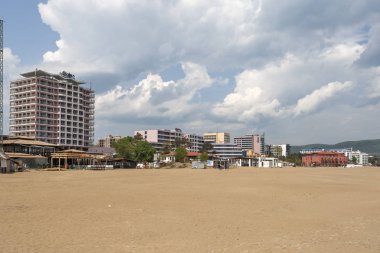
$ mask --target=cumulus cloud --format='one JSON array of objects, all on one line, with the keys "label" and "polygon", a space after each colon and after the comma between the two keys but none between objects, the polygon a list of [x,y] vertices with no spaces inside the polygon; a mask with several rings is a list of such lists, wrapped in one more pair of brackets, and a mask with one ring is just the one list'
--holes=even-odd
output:
[{"label": "cumulus cloud", "polygon": [[270,61],[279,59],[288,53],[296,54],[309,52],[313,48],[326,48],[349,38],[356,38],[362,27],[373,20],[378,5],[376,0],[367,0],[360,4],[355,1],[320,2],[300,0],[293,0],[280,3],[273,0],[241,0],[231,1],[227,0],[207,2],[199,0],[152,1],[146,0],[105,1],[85,0],[80,1],[68,0],[52,0],[38,5],[43,21],[59,34],[60,38],[57,42],[57,50],[46,52],[43,63],[49,68],[68,67],[85,73],[102,71],[106,73],[122,74],[127,78],[133,78],[143,72],[157,72],[179,62],[196,62],[211,69],[246,68],[259,67],[266,64]]},{"label": "cumulus cloud", "polygon": [[199,91],[212,85],[215,81],[208,74],[205,68],[196,64],[190,63],[183,63],[182,67],[185,74],[185,78],[174,81],[163,81],[160,75],[154,74],[150,74],[143,80],[129,89],[121,86],[120,85],[109,91],[96,97],[97,116],[101,118],[118,117],[123,117],[127,120],[132,119],[144,119],[154,117],[160,117],[168,119],[179,118],[185,117],[195,109],[200,107],[191,100],[196,96]]},{"label": "cumulus cloud", "polygon": [[3,82],[4,86],[3,91],[4,119],[4,124],[3,128],[6,135],[8,129],[9,118],[5,115],[9,115],[9,90],[8,86],[11,80],[17,79],[19,75],[18,70],[19,72],[19,68],[20,60],[18,56],[14,54],[10,48],[4,48],[3,51],[3,61],[4,66],[3,73]]},{"label": "cumulus cloud", "polygon": [[[299,116],[314,112],[322,102],[333,96],[337,92],[352,86],[350,82],[341,83],[340,82],[330,82],[338,76],[343,76],[350,77],[351,65],[360,55],[363,49],[360,45],[355,44],[349,45],[337,45],[320,52],[313,54],[312,57],[299,57],[289,54],[279,61],[270,63],[261,69],[246,70],[239,74],[235,78],[236,86],[233,92],[227,95],[222,102],[214,105],[213,113],[221,118],[243,122],[256,122],[266,118],[289,116]],[[329,83],[322,87],[324,83]]]},{"label": "cumulus cloud", "polygon": [[9,48],[4,48],[3,54],[4,66],[4,83],[8,83],[11,80],[17,77],[19,73],[17,73],[20,62],[20,60],[18,56],[13,54],[12,50]]},{"label": "cumulus cloud", "polygon": [[309,113],[317,109],[318,106],[329,98],[330,98],[338,92],[349,88],[353,85],[352,84],[351,82],[343,82],[345,83],[337,82],[332,82],[314,91],[310,94],[298,100],[297,104],[293,110],[293,111],[296,117],[297,116],[304,114]]},{"label": "cumulus cloud", "polygon": [[260,0],[218,1],[209,4],[199,0],[187,1],[137,1],[132,0],[122,1],[103,1],[85,0],[81,1],[67,0],[56,0],[39,4],[39,8],[43,21],[60,34],[60,39],[57,43],[58,50],[47,52],[44,56],[44,61],[47,66],[69,65],[84,72],[94,72],[101,71],[114,73],[125,72],[126,76],[135,76],[144,71],[155,71],[171,65],[180,61],[206,62],[216,64],[222,59],[226,60],[234,54],[248,46],[253,38],[253,25],[255,17],[260,14]]},{"label": "cumulus cloud", "polygon": [[[340,106],[348,106],[356,111],[356,115],[365,114],[369,103],[375,104],[380,95],[378,65],[379,48],[380,6],[377,0],[314,1],[302,0],[277,1],[273,0],[225,0],[208,2],[197,0],[150,1],[120,0],[103,1],[93,0],[50,0],[38,6],[43,21],[59,34],[60,38],[56,43],[57,49],[45,53],[42,67],[54,72],[64,69],[89,78],[107,77],[101,81],[107,83],[96,98],[97,122],[111,122],[120,121],[121,126],[131,119],[138,122],[149,122],[153,127],[161,122],[168,125],[178,122],[188,126],[201,128],[204,121],[209,125],[242,131],[250,124],[262,129],[284,122],[289,126],[298,122],[306,122],[311,114],[320,118],[339,115]],[[165,81],[161,72],[182,62],[184,77],[177,80]],[[214,88],[217,81],[226,77],[233,81],[222,87]],[[285,121],[288,116],[294,116],[290,122]],[[325,103],[335,106],[324,107]]]}]

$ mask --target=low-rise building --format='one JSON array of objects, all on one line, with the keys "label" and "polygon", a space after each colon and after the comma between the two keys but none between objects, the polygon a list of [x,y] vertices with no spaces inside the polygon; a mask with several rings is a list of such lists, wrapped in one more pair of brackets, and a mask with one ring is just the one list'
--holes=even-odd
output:
[{"label": "low-rise building", "polygon": [[97,154],[102,155],[106,157],[114,157],[115,153],[116,155],[116,150],[114,148],[110,147],[105,147],[91,146],[93,147],[89,147],[88,153],[93,154]]},{"label": "low-rise building", "polygon": [[217,143],[212,143],[213,148],[212,148],[211,152],[212,156],[222,159],[226,159],[239,158],[243,157],[243,152],[241,148],[234,144],[228,144],[230,143],[225,144]]},{"label": "low-rise building", "polygon": [[278,158],[272,157],[259,157],[257,162],[257,166],[261,168],[268,168],[279,167]]},{"label": "low-rise building", "polygon": [[348,158],[342,153],[334,152],[323,151],[321,152],[317,152],[308,154],[304,154],[302,157],[302,163],[304,166],[313,167],[317,166],[332,167],[346,166],[348,162]]},{"label": "low-rise building", "polygon": [[[175,152],[171,152],[167,154],[162,154],[160,157],[160,159],[161,161],[166,163],[175,162],[175,158],[176,154]],[[196,160],[200,158],[201,153],[197,152],[188,152],[186,155],[186,160]]]},{"label": "low-rise building", "polygon": [[368,165],[368,154],[360,151],[359,150],[355,151],[351,148],[332,148],[328,149],[320,148],[310,148],[308,149],[304,149],[299,152],[302,154],[310,154],[320,152],[332,152],[344,154],[348,159],[348,161],[354,164],[361,165]]}]

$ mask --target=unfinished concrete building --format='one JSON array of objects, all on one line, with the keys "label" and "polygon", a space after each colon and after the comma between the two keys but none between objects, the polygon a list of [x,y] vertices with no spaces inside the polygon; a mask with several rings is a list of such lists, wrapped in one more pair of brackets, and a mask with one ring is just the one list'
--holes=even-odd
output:
[{"label": "unfinished concrete building", "polygon": [[89,146],[93,144],[94,128],[94,90],[80,86],[85,83],[76,80],[74,75],[63,71],[59,74],[53,74],[40,70],[36,70],[28,73],[20,74],[23,78],[11,82],[10,87],[10,136],[23,136],[32,137],[37,140],[54,144],[66,149],[74,149],[87,150]]}]

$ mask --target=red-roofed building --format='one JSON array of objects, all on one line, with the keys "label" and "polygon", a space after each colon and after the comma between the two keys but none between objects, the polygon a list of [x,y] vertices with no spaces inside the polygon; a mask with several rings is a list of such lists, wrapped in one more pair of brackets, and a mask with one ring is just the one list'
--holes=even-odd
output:
[{"label": "red-roofed building", "polygon": [[332,152],[313,152],[315,153],[306,154],[302,156],[302,164],[309,167],[311,166],[316,167],[314,166],[333,167],[346,166],[348,162],[348,158],[342,153]]}]

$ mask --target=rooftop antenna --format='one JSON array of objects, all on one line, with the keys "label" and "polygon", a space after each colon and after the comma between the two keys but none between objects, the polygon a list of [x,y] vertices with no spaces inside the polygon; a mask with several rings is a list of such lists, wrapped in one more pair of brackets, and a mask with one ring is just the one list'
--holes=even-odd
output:
[{"label": "rooftop antenna", "polygon": [[3,20],[0,19],[0,149],[2,152],[3,148]]}]

